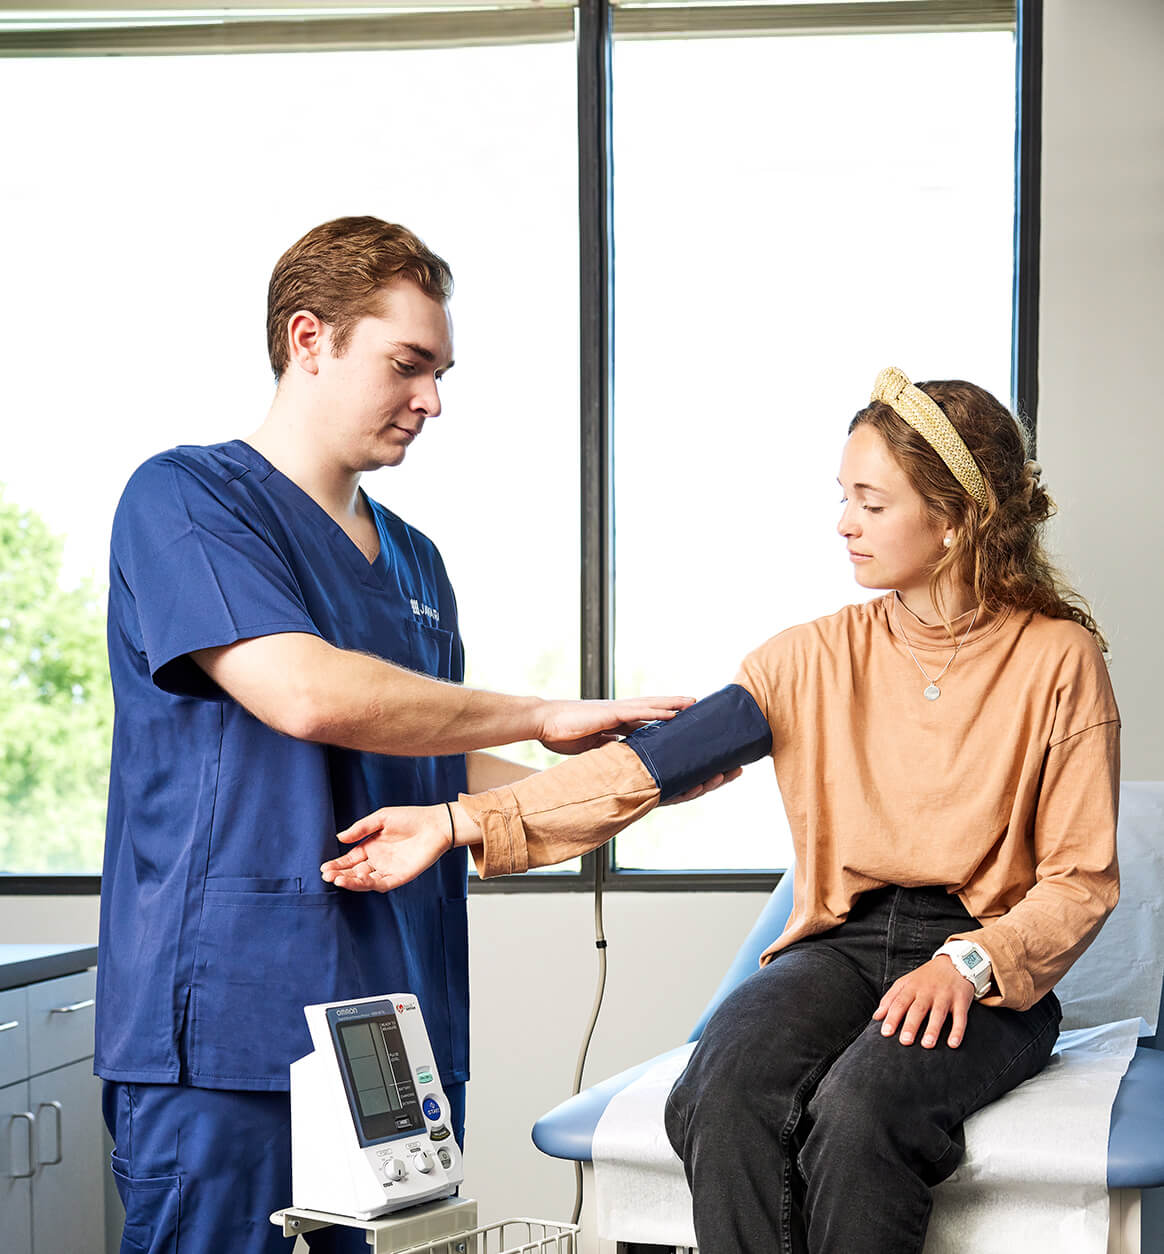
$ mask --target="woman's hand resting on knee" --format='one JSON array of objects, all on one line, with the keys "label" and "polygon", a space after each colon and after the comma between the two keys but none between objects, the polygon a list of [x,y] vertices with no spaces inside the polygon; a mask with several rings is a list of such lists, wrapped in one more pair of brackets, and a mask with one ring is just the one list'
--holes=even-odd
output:
[{"label": "woman's hand resting on knee", "polygon": [[948,957],[939,955],[894,982],[886,992],[873,1015],[873,1021],[882,1021],[882,1036],[892,1036],[900,1028],[899,1039],[902,1046],[912,1044],[924,1019],[926,1024],[921,1043],[924,1048],[934,1048],[948,1016],[951,1022],[947,1043],[950,1048],[958,1048],[964,1036],[969,1008],[974,998],[974,985],[955,969]]}]

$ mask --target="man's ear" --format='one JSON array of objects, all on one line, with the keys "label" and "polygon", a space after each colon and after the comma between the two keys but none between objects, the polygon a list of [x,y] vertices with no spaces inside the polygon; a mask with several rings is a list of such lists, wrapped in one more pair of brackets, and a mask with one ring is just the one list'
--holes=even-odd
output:
[{"label": "man's ear", "polygon": [[323,352],[327,328],[318,316],[307,310],[298,310],[289,318],[287,328],[289,361],[310,374],[319,374],[319,359]]}]

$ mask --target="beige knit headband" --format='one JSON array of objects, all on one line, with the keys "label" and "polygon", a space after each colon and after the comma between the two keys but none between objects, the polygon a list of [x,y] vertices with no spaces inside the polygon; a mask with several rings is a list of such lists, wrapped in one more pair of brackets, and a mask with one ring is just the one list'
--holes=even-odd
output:
[{"label": "beige knit headband", "polygon": [[983,476],[966,445],[951,422],[932,398],[913,384],[902,371],[894,367],[886,367],[877,376],[871,399],[888,405],[932,446],[967,493],[985,510],[988,506],[989,500]]}]

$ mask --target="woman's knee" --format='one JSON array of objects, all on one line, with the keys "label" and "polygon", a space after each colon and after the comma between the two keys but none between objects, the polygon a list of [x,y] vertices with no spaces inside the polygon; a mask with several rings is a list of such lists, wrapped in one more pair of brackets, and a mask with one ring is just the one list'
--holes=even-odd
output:
[{"label": "woman's knee", "polygon": [[686,1106],[675,1101],[675,1089],[666,1099],[664,1107],[664,1128],[669,1142],[677,1156],[686,1163],[687,1157],[687,1132],[688,1124]]},{"label": "woman's knee", "polygon": [[808,1103],[802,1158],[809,1170],[819,1171],[822,1167],[842,1173],[863,1162],[895,1160],[935,1182],[951,1172],[963,1153],[959,1111],[951,1087],[931,1084],[917,1072],[925,1070],[926,1061],[919,1046],[902,1046],[896,1040],[859,1040],[826,1074]]},{"label": "woman's knee", "polygon": [[712,1015],[670,1097],[673,1122],[708,1117],[748,1122],[758,1117],[768,1124],[788,1118],[822,1069],[867,1021],[874,1004],[862,979],[838,960],[807,946],[781,955],[734,989]]},{"label": "woman's knee", "polygon": [[710,1126],[741,1126],[757,1116],[778,1090],[767,1080],[760,1079],[762,1068],[747,1066],[747,1052],[738,1039],[710,1040],[705,1036],[697,1045],[687,1066],[674,1084],[666,1102],[665,1125],[671,1143],[682,1156],[681,1147],[691,1130]]},{"label": "woman's knee", "polygon": [[857,970],[819,946],[807,944],[788,950],[747,978],[724,999],[707,1023],[699,1044],[700,1066],[717,1069],[725,1079],[752,1073],[761,1088],[802,1074],[806,1066],[831,1055],[854,1032],[864,1026],[877,1001]]}]

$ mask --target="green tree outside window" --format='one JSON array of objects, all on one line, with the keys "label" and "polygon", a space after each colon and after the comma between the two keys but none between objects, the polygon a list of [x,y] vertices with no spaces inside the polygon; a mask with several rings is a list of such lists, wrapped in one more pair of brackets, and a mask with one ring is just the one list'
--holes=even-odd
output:
[{"label": "green tree outside window", "polygon": [[6,500],[0,487],[0,874],[92,874],[100,871],[113,714],[113,701],[106,653],[104,592],[88,577],[72,588],[62,584],[64,543],[35,512]]}]

